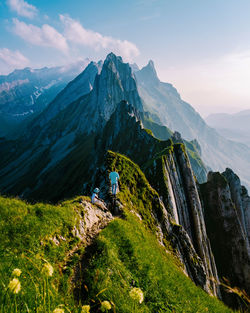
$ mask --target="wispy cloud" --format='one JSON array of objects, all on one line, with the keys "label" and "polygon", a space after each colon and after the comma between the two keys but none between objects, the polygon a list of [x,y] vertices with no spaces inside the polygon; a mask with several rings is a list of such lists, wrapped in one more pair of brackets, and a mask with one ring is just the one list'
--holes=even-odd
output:
[{"label": "wispy cloud", "polygon": [[61,26],[65,30],[61,33],[56,29],[48,24],[44,24],[41,26],[37,26],[33,24],[29,24],[16,18],[13,18],[12,32],[14,33],[27,42],[33,45],[44,47],[48,47],[56,49],[64,54],[67,58],[77,58],[82,52],[82,48],[92,49],[99,54],[113,52],[123,57],[125,61],[131,62],[134,58],[140,54],[139,50],[135,44],[127,40],[122,40],[114,38],[110,36],[106,36],[92,30],[84,28],[79,21],[77,21],[66,15],[60,15]]},{"label": "wispy cloud", "polygon": [[14,26],[13,29],[14,33],[16,34],[26,41],[34,45],[46,47],[51,47],[57,49],[66,54],[67,54],[68,50],[68,45],[66,40],[63,35],[56,30],[56,29],[51,26],[47,24],[42,25],[42,27],[38,27],[32,24],[27,24],[15,18],[13,21]]},{"label": "wispy cloud", "polygon": [[64,25],[64,35],[67,40],[78,45],[80,45],[92,48],[97,51],[104,50],[108,52],[111,51],[120,55],[124,57],[125,60],[130,61],[135,57],[139,55],[139,50],[135,44],[129,41],[125,40],[116,39],[112,37],[103,35],[99,33],[92,30],[87,29],[82,26],[81,23],[65,15],[60,15],[60,19]]},{"label": "wispy cloud", "polygon": [[36,7],[30,4],[23,0],[7,0],[7,3],[12,11],[14,11],[19,15],[25,17],[32,18],[36,15],[38,11]]},{"label": "wispy cloud", "polygon": [[1,70],[1,74],[5,74],[8,73],[13,70],[19,68],[23,68],[27,66],[30,62],[22,53],[17,50],[16,51],[12,51],[6,48],[1,48],[0,51],[0,58]]}]

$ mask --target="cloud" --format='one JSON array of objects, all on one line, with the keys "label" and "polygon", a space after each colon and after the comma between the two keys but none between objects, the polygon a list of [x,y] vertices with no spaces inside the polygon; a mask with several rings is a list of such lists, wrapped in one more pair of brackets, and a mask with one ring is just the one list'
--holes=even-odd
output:
[{"label": "cloud", "polygon": [[99,33],[85,28],[77,21],[65,15],[60,15],[60,19],[64,25],[64,35],[67,40],[78,45],[80,45],[92,48],[97,51],[104,50],[108,52],[112,51],[122,56],[129,61],[140,54],[139,50],[134,43],[124,40],[116,39],[109,36],[105,36]]},{"label": "cloud", "polygon": [[7,3],[11,9],[12,10],[16,12],[21,16],[25,17],[32,18],[36,15],[38,11],[36,7],[30,4],[23,0],[7,0]]},{"label": "cloud", "polygon": [[15,69],[19,68],[23,68],[27,66],[30,62],[22,53],[17,50],[16,51],[12,51],[6,48],[1,48],[0,51],[0,58],[1,70],[1,74],[6,74],[10,72]]},{"label": "cloud", "polygon": [[13,21],[14,26],[13,29],[14,33],[16,34],[26,41],[34,45],[46,47],[51,47],[57,49],[66,54],[68,53],[68,45],[66,40],[63,35],[59,33],[56,29],[51,26],[47,24],[43,24],[41,28],[31,24],[27,24],[15,18]]}]

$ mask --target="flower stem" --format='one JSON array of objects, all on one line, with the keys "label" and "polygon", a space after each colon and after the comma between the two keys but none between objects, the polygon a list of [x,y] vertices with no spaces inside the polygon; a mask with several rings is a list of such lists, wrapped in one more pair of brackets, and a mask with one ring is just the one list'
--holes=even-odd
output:
[{"label": "flower stem", "polygon": [[46,277],[46,285],[47,289],[48,301],[48,313],[50,313],[50,297],[49,290],[48,277]]},{"label": "flower stem", "polygon": [[44,311],[46,311],[46,281],[44,278],[44,282],[43,295],[43,299],[44,307]]},{"label": "flower stem", "polygon": [[15,311],[15,313],[17,313],[17,304],[16,299],[16,295],[15,293],[14,297]]}]

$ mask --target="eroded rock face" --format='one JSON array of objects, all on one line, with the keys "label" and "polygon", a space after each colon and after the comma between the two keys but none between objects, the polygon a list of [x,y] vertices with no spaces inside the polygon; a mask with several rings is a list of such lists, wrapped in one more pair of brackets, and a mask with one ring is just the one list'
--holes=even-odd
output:
[{"label": "eroded rock face", "polygon": [[[178,242],[179,250],[184,262],[187,271],[189,275],[196,283],[200,285],[208,292],[218,296],[220,295],[217,282],[218,279],[216,267],[206,230],[203,213],[203,209],[201,203],[193,171],[183,143],[171,144],[171,146],[165,150],[165,153],[156,158],[146,169],[146,175],[152,185],[158,192],[167,210],[176,224],[181,225],[183,230],[177,233],[173,232],[173,236]],[[190,263],[190,257],[187,257],[188,253],[193,259],[200,260],[195,264],[194,262]],[[197,267],[200,261],[203,267]],[[193,253],[192,249],[196,252],[196,258]],[[188,238],[189,242],[186,240]]]},{"label": "eroded rock face", "polygon": [[[193,244],[198,254],[202,260],[205,267],[208,280],[208,288],[212,289],[216,295],[216,285],[211,280],[209,283],[209,277],[217,278],[217,274],[216,267],[214,263],[213,255],[210,246],[209,240],[207,235],[202,206],[200,200],[196,184],[189,160],[182,145],[175,145],[174,149],[184,189],[184,195],[183,195],[186,199],[188,210],[185,210],[184,219],[185,221],[189,217],[189,225],[187,225],[191,232],[191,236]],[[183,208],[179,208],[179,215],[181,212]]]},{"label": "eroded rock face", "polygon": [[[183,265],[184,272],[192,279],[195,284],[201,287],[210,294],[218,296],[220,295],[218,290],[217,285],[214,281],[210,280],[211,276],[208,276],[207,264],[204,264],[204,262],[195,249],[193,243],[184,227],[174,222],[170,213],[166,209],[164,205],[160,199],[155,200],[160,203],[163,219],[162,217],[161,222],[153,211],[153,215],[158,225],[158,230],[157,237],[160,242],[164,247],[164,238],[167,238],[171,243],[176,255],[179,259]],[[214,273],[210,272],[210,275],[214,275]],[[216,274],[216,268],[215,271]]]},{"label": "eroded rock face", "polygon": [[86,200],[82,199],[81,204],[83,212],[83,217],[79,214],[79,219],[77,224],[72,231],[73,235],[77,237],[82,241],[84,241],[87,245],[91,243],[91,242],[103,228],[107,226],[108,224],[113,218],[112,214],[109,212],[107,208],[106,207],[106,211],[103,210],[99,208],[95,205]]},{"label": "eroded rock face", "polygon": [[238,218],[239,218],[241,226],[242,226],[243,233],[247,236],[246,241],[247,239],[249,244],[250,231],[249,233],[250,210],[250,198],[245,187],[241,185],[240,179],[239,178],[231,169],[227,168],[225,172],[221,173],[226,179],[229,185],[232,200],[235,205]]},{"label": "eroded rock face", "polygon": [[245,219],[245,225],[248,238],[249,244],[250,242],[250,198],[248,194],[247,189],[243,186],[241,186],[241,195],[243,211]]},{"label": "eroded rock face", "polygon": [[245,222],[245,218],[249,220],[249,212],[247,218],[247,209],[249,198],[246,192],[242,197],[242,188],[239,179],[231,170],[227,169],[223,174],[210,172],[208,176],[208,182],[201,185],[201,192],[204,205],[204,212],[207,230],[213,251],[218,272],[220,278],[226,277],[232,286],[236,286],[246,290],[249,295],[250,290],[250,254],[248,238],[246,232],[248,226]]}]

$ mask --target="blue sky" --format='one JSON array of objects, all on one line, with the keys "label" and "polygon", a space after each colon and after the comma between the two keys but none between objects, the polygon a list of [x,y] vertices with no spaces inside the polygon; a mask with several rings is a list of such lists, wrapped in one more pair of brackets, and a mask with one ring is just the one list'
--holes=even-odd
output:
[{"label": "blue sky", "polygon": [[189,102],[203,115],[214,112],[234,112],[250,108],[250,0],[244,0],[142,0],[112,1],[94,0],[90,1],[78,0],[0,0],[0,74],[6,74],[15,68],[51,66],[70,63],[87,57],[94,60],[103,59],[108,52],[113,51],[123,57],[126,61],[135,62],[141,67],[147,63],[149,59],[154,60],[157,71],[161,80],[173,83],[180,93],[183,99]]}]

